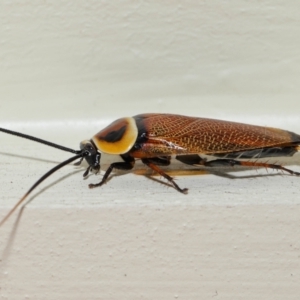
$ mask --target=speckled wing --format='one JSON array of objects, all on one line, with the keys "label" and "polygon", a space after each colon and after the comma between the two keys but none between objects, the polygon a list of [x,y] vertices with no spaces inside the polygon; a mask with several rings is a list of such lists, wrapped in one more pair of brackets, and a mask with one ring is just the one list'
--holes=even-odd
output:
[{"label": "speckled wing", "polygon": [[144,153],[156,153],[156,155],[201,153],[210,155],[246,151],[256,149],[276,147],[295,147],[300,144],[300,135],[287,131],[279,129],[245,124],[212,119],[200,118],[169,114],[143,114],[132,117],[136,120],[137,125],[140,130],[139,135],[143,135],[147,141],[141,148]]}]

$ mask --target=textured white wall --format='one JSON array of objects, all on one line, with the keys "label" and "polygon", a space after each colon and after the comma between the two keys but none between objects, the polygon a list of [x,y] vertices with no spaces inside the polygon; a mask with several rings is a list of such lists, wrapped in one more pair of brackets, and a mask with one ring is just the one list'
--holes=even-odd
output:
[{"label": "textured white wall", "polygon": [[[146,112],[164,112],[213,117],[280,127],[300,133],[300,83],[299,47],[300,43],[299,3],[295,1],[180,1],[147,1],[25,1],[0,2],[0,126],[18,130],[77,149],[80,141],[90,137],[114,118]],[[4,299],[205,299],[216,296],[226,299],[299,299],[299,279],[299,178],[276,175],[266,176],[266,170],[235,172],[230,173],[244,179],[233,179],[205,174],[197,176],[178,176],[177,183],[190,189],[189,195],[182,196],[172,189],[147,178],[133,174],[115,177],[100,189],[88,190],[87,183],[99,181],[99,177],[92,176],[83,182],[81,175],[83,170],[69,166],[56,174],[37,190],[15,226],[18,213],[0,229],[0,295]],[[0,216],[4,216],[7,211],[40,175],[70,155],[60,151],[1,134],[0,165]],[[297,159],[292,169],[300,168]]]},{"label": "textured white wall", "polygon": [[[78,107],[85,105],[85,110],[80,113],[81,118],[96,117],[104,111],[110,114],[112,101],[117,115],[124,110],[118,105],[124,101],[132,105],[131,111],[151,110],[182,111],[180,102],[194,100],[199,102],[200,114],[210,112],[211,102],[206,100],[218,96],[216,112],[225,111],[224,115],[233,110],[232,99],[241,111],[264,112],[272,115],[272,106],[279,106],[288,112],[299,93],[299,35],[298,2],[254,1],[208,2],[188,1],[180,3],[173,2],[109,1],[74,1],[34,2],[30,1],[14,2],[1,2],[0,19],[1,24],[0,57],[1,64],[0,83],[2,102],[26,103],[28,109],[14,110],[8,118],[53,120],[52,114],[43,115],[42,110],[61,103],[56,116],[73,119]],[[33,101],[41,115],[32,115]],[[7,117],[7,107],[1,110],[1,119]],[[196,112],[194,108],[184,106],[184,110]],[[280,104],[283,98],[286,102],[283,108]],[[92,116],[88,105],[93,105]]]}]

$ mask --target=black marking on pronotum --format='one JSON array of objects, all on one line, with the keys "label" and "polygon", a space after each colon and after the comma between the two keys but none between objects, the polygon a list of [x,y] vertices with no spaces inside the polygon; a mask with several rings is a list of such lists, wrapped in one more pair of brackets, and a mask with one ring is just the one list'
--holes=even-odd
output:
[{"label": "black marking on pronotum", "polygon": [[121,140],[126,130],[126,126],[122,126],[120,129],[113,131],[109,132],[106,136],[105,135],[102,139],[106,141],[106,142],[113,143]]}]

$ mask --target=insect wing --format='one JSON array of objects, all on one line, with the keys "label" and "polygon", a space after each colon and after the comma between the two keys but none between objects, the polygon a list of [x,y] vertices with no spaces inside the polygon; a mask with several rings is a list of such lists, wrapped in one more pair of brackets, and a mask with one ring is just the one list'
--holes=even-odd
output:
[{"label": "insect wing", "polygon": [[300,144],[300,136],[291,132],[275,128],[251,125],[240,123],[212,119],[191,117],[169,114],[143,114],[134,116],[139,130],[139,137],[144,137],[140,146],[141,150],[138,156],[146,155],[151,156],[152,152],[154,156],[170,154],[179,154],[200,153],[211,155],[246,151],[256,149],[276,147],[295,147]]}]

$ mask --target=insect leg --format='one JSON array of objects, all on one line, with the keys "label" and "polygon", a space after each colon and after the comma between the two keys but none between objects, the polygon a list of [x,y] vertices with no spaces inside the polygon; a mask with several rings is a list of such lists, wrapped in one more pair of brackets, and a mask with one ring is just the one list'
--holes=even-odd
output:
[{"label": "insect leg", "polygon": [[300,174],[300,173],[289,169],[282,166],[278,164],[273,164],[260,162],[240,161],[232,159],[215,159],[217,160],[207,161],[209,162],[204,162],[203,165],[208,167],[223,166],[236,166],[236,165],[248,167],[260,167],[273,169],[277,170],[281,170],[290,173],[290,174],[299,176]]},{"label": "insect leg", "polygon": [[158,173],[165,178],[173,185],[176,190],[184,194],[187,194],[188,189],[187,188],[181,189],[175,182],[173,178],[161,170],[157,165],[157,164],[164,165],[168,165],[170,162],[170,158],[167,160],[157,157],[156,158],[152,158],[142,159],[142,162],[147,165],[147,166],[153,170]]},{"label": "insect leg", "polygon": [[[256,162],[243,161],[229,160],[229,165],[233,166],[236,165],[244,166],[249,167],[260,167],[269,168],[277,170],[281,170],[290,173],[290,174],[300,176],[300,173],[289,169],[277,164],[273,164]],[[212,160],[211,162],[213,162]]]},{"label": "insect leg", "polygon": [[269,168],[277,170],[281,170],[290,173],[290,174],[300,176],[300,173],[289,169],[277,164],[273,164],[258,162],[240,161],[232,159],[217,159],[209,161],[207,161],[196,154],[197,155],[184,155],[176,156],[176,159],[186,164],[191,165],[200,165],[208,167],[215,167],[222,166],[220,167],[236,166],[236,165],[248,167],[260,167]]},{"label": "insect leg", "polygon": [[125,156],[121,155],[121,156],[124,161],[125,162],[116,162],[111,164],[106,171],[102,179],[99,183],[95,184],[89,184],[89,188],[94,188],[103,185],[106,181],[113,169],[126,170],[130,170],[134,167],[135,159],[129,156]]},{"label": "insect leg", "polygon": [[194,154],[190,154],[192,155],[179,155],[175,157],[176,159],[185,164],[192,165],[205,165],[203,164],[207,161],[199,156],[200,155]]}]

